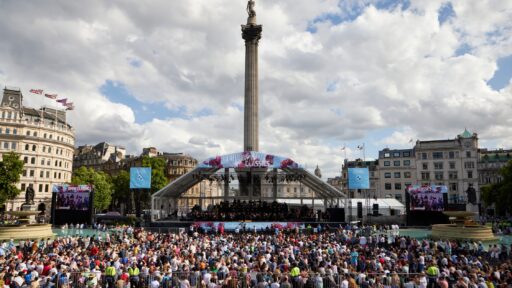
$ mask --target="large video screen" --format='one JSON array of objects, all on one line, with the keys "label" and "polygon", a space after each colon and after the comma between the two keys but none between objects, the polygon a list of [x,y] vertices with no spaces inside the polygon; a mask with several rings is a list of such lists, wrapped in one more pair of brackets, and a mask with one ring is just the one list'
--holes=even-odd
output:
[{"label": "large video screen", "polygon": [[56,205],[55,209],[60,210],[76,210],[85,211],[89,210],[90,197],[92,189],[91,185],[53,185],[53,192],[57,194],[56,201]]},{"label": "large video screen", "polygon": [[444,201],[443,194],[448,192],[447,187],[442,185],[429,185],[431,186],[423,185],[415,185],[407,187],[407,191],[410,195],[410,210],[437,211],[444,211]]},{"label": "large video screen", "polygon": [[349,189],[370,189],[369,172],[368,168],[348,168],[348,183]]}]

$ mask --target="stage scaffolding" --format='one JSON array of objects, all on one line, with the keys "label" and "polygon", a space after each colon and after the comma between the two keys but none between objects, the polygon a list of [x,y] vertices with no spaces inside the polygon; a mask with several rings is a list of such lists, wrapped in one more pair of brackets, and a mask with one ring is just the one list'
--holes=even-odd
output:
[{"label": "stage scaffolding", "polygon": [[222,201],[232,201],[236,200],[247,201],[285,202],[289,205],[307,205],[317,210],[332,207],[345,207],[345,195],[339,190],[324,182],[319,178],[302,168],[235,168],[231,167],[215,168],[204,168],[198,167],[177,179],[159,191],[152,195],[152,221],[167,219],[172,215],[178,218],[188,213],[196,204],[204,211],[211,205],[218,204]]}]

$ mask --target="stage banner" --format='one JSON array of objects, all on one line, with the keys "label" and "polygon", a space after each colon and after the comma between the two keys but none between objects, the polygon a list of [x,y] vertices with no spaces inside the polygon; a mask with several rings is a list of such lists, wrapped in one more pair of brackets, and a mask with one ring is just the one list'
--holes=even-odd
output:
[{"label": "stage banner", "polygon": [[131,167],[130,170],[130,189],[147,189],[151,188],[151,168],[147,167]]},{"label": "stage banner", "polygon": [[444,201],[443,194],[448,192],[447,186],[441,185],[414,185],[407,187],[407,191],[410,195],[410,210],[412,211],[416,210],[431,211],[444,211]]},{"label": "stage banner", "polygon": [[206,160],[199,164],[198,168],[276,168],[280,169],[289,168],[301,168],[298,163],[294,162],[292,159],[275,155],[252,151],[247,151],[245,152],[237,153],[213,157]]},{"label": "stage banner", "polygon": [[369,172],[368,168],[348,168],[348,188],[351,189],[370,189]]},{"label": "stage banner", "polygon": [[85,211],[89,210],[90,195],[92,191],[92,185],[71,185],[63,184],[61,185],[54,185],[52,189],[52,193],[57,193],[56,204],[55,210],[78,210]]}]

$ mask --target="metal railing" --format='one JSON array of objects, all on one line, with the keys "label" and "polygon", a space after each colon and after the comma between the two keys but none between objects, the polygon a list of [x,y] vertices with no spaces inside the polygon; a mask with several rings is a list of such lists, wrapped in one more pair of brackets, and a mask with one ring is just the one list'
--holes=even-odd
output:
[{"label": "metal railing", "polygon": [[[293,277],[288,273],[275,274],[263,272],[208,272],[204,271],[178,272],[172,272],[171,274],[153,275],[140,275],[136,277],[126,277],[126,281],[118,281],[123,278],[121,275],[109,276],[92,272],[75,272],[59,274],[53,277],[47,277],[48,280],[42,282],[40,287],[65,288],[106,287],[117,287],[146,288],[151,286],[154,281],[162,288],[187,287],[195,288],[206,287],[248,288],[257,287],[270,287],[271,283],[276,282],[280,284],[287,282],[294,288],[328,288],[341,287],[342,282],[350,277],[359,282],[361,273],[340,274],[316,273],[302,273],[298,276]],[[372,279],[381,283],[386,282],[391,282],[391,275],[380,273],[363,273],[366,279]],[[402,287],[407,280],[412,279],[420,274],[412,273],[397,273],[400,280],[400,285],[387,285],[398,287]]]}]

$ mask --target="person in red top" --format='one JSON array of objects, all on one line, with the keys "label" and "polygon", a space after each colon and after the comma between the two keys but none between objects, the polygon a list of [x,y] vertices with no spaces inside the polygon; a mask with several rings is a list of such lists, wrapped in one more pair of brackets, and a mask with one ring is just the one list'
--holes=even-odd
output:
[{"label": "person in red top", "polygon": [[98,254],[99,250],[97,246],[95,245],[91,248],[90,252],[91,256],[94,256]]}]

